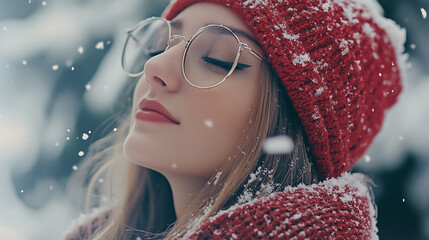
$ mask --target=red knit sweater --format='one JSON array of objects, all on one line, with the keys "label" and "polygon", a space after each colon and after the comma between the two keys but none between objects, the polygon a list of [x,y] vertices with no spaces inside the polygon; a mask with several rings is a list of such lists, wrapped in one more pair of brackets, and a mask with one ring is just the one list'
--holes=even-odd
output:
[{"label": "red knit sweater", "polygon": [[[254,200],[244,204],[234,206],[217,214],[201,224],[193,223],[194,228],[189,231],[182,239],[378,239],[374,208],[368,187],[365,183],[365,177],[360,174],[344,174],[340,177],[308,186],[289,187],[280,193],[274,193],[266,197]],[[94,216],[82,219],[69,230],[66,239],[87,239],[80,235],[83,226],[88,226],[84,221],[95,223]],[[99,219],[106,218],[105,215],[97,218]]]}]

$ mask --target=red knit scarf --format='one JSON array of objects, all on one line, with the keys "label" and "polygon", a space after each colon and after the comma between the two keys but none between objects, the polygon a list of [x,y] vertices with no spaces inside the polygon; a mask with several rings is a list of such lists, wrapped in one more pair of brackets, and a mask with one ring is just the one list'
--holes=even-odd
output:
[{"label": "red knit scarf", "polygon": [[[282,192],[274,193],[266,197],[260,198],[241,205],[236,205],[211,217],[207,221],[200,223],[192,223],[194,227],[181,239],[378,239],[375,216],[376,214],[365,178],[362,174],[351,174],[345,173],[341,177],[330,179],[320,183],[307,186],[289,187]],[[64,235],[64,239],[88,239],[84,234],[88,228],[93,228],[106,218],[109,212],[103,211],[81,218],[74,223]]]}]

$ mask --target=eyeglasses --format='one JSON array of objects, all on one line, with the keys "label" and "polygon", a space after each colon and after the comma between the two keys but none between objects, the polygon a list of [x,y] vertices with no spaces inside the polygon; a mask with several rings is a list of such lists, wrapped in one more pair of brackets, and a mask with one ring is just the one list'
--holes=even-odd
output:
[{"label": "eyeglasses", "polygon": [[172,35],[172,28],[170,22],[161,17],[152,17],[141,22],[135,27],[127,32],[128,36],[125,43],[122,56],[122,68],[129,76],[136,77],[143,74],[145,62],[152,57],[162,53],[171,47],[178,43],[174,40],[184,40],[186,44],[182,59],[182,73],[187,82],[194,87],[203,89],[216,87],[222,83],[236,70],[243,70],[250,67],[251,65],[240,63],[239,58],[245,48],[250,54],[260,60],[263,59],[245,43],[241,42],[237,35],[229,28],[223,25],[211,24],[200,28],[188,41],[183,35]]}]

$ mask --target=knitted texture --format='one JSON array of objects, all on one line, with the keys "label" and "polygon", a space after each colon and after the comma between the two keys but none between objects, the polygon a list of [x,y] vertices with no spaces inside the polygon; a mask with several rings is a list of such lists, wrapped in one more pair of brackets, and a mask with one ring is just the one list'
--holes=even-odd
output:
[{"label": "knitted texture", "polygon": [[[215,215],[204,222],[196,222],[192,223],[194,227],[181,239],[318,239],[378,239],[374,208],[370,194],[363,175],[347,173],[336,179],[330,179],[320,183],[308,186],[302,185],[295,187],[290,187],[279,193],[274,193],[268,196],[245,203],[234,206]],[[111,213],[109,208],[97,210],[89,215],[83,215],[70,226],[61,239],[66,240],[80,240],[89,239],[88,233],[104,223]],[[142,236],[137,231],[134,236]]]},{"label": "knitted texture", "polygon": [[182,239],[361,239],[378,239],[374,209],[368,189],[363,180],[363,174],[345,174],[341,178],[328,180],[322,183],[306,186],[291,187],[280,193],[276,193],[264,198],[258,199],[251,202],[228,209],[219,213],[204,223],[195,232],[191,232]]},{"label": "knitted texture", "polygon": [[81,214],[79,218],[75,219],[69,226],[67,230],[65,231],[60,239],[67,240],[82,240],[89,239],[91,233],[95,231],[98,227],[108,220],[111,213],[111,208],[98,208],[93,210],[90,214]]},{"label": "knitted texture", "polygon": [[[171,2],[163,14],[165,18],[172,19],[186,7],[197,2],[211,2],[225,5],[237,14],[248,26],[264,51],[266,59],[272,66],[282,81],[291,100],[298,113],[315,157],[320,176],[325,178],[338,176],[352,167],[365,152],[380,129],[385,111],[394,104],[401,89],[401,76],[399,55],[404,42],[405,33],[397,25],[381,16],[380,12],[364,5],[368,2],[379,9],[379,5],[370,0],[283,0],[176,0]],[[399,44],[393,44],[390,34],[393,30],[398,37]]]}]

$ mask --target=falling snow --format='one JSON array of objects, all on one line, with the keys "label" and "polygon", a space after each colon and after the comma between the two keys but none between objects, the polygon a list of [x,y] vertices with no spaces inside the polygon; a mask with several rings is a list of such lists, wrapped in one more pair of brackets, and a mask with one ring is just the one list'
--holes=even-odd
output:
[{"label": "falling snow", "polygon": [[[327,3],[323,4],[322,8],[327,11],[329,11],[329,7],[331,7],[330,2],[330,1]],[[424,20],[425,18],[426,20],[427,15],[426,11],[422,8],[423,9],[420,9]],[[83,46],[78,48],[78,53],[81,54],[85,53],[84,52]],[[89,136],[86,134],[83,134],[82,139],[84,140],[88,139]],[[398,135],[394,136],[391,138],[397,141],[398,137]],[[417,45],[413,44],[411,46],[412,49],[415,49]],[[11,26],[7,26],[9,27],[9,29],[15,30],[15,27]],[[78,170],[77,169],[77,166],[74,166],[73,165],[73,170]],[[46,5],[47,4],[45,0],[44,2],[43,0],[42,5]],[[6,26],[4,26],[2,31],[6,31]],[[399,140],[403,140],[403,136],[401,136],[400,135]],[[89,89],[85,86],[87,90],[91,89],[91,85],[89,85]],[[8,63],[5,68],[9,68],[10,67]],[[60,144],[57,142],[54,144],[57,146]],[[52,4],[48,7],[53,7],[54,5]],[[405,202],[405,198],[403,198],[402,201]],[[21,193],[25,192],[23,191],[25,190],[21,190]],[[31,3],[31,0],[29,0],[28,3]],[[74,70],[73,66],[72,68],[71,67],[72,71]],[[22,60],[22,57],[26,57],[24,56],[20,56]],[[84,136],[86,135],[86,139],[84,139]],[[407,140],[411,139],[412,138],[407,138]],[[77,46],[77,44],[75,45],[71,45],[73,46]],[[37,1],[34,3],[38,3]],[[80,42],[81,44],[84,42]],[[27,65],[25,64],[23,63],[23,65]],[[422,48],[424,47],[422,46],[421,46]],[[91,131],[88,132],[91,133]],[[420,44],[419,47],[420,49]],[[67,140],[69,139],[68,137]]]},{"label": "falling snow", "polygon": [[53,65],[52,67],[52,71],[53,70],[55,71],[59,69],[59,65]]},{"label": "falling snow", "polygon": [[27,61],[25,60],[23,60],[22,63],[22,65],[25,65],[23,66],[27,65]]},{"label": "falling snow", "polygon": [[82,139],[85,140],[87,140],[89,137],[89,135],[85,133],[82,134]]},{"label": "falling snow", "polygon": [[426,19],[427,17],[427,13],[425,9],[423,8],[419,9],[421,10],[421,12],[423,19]]},{"label": "falling snow", "polygon": [[213,126],[213,122],[210,120],[205,120],[204,123],[208,128],[212,128]]},{"label": "falling snow", "polygon": [[365,162],[369,163],[371,160],[370,156],[368,155],[366,155],[364,156]]},{"label": "falling snow", "polygon": [[99,42],[95,45],[95,48],[98,50],[103,50],[104,48],[104,43],[105,42],[101,41]]},{"label": "falling snow", "polygon": [[78,170],[78,166],[77,165],[73,165],[72,168],[75,172],[76,171]]},{"label": "falling snow", "polygon": [[77,50],[79,54],[83,54],[84,52],[84,48],[81,46],[79,46]]},{"label": "falling snow", "polygon": [[81,157],[85,154],[83,153],[85,152],[81,151],[77,154]]},{"label": "falling snow", "polygon": [[294,147],[294,143],[293,141],[290,137],[283,135],[280,136],[272,137],[265,140],[264,144],[263,145],[263,150],[268,153],[271,154],[286,154],[290,153],[293,149]]}]

